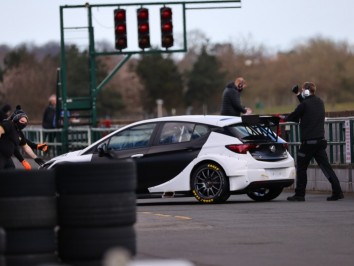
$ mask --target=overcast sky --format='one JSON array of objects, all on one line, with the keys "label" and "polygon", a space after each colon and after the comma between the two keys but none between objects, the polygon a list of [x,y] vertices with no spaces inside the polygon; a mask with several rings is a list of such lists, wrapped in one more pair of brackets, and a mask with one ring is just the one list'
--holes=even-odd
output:
[{"label": "overcast sky", "polygon": [[[354,0],[241,0],[241,8],[212,10],[208,9],[198,10],[187,10],[186,17],[188,31],[197,29],[205,33],[212,43],[221,42],[234,42],[247,39],[254,43],[263,45],[276,50],[286,50],[313,37],[319,37],[328,38],[334,41],[345,41],[354,46]],[[0,44],[5,44],[13,46],[26,42],[41,45],[51,41],[60,41],[60,24],[59,7],[66,5],[82,5],[87,1],[65,0],[0,0]],[[94,32],[96,41],[103,40],[114,43],[113,18],[113,8],[93,8],[93,16]],[[85,27],[87,23],[87,13],[85,9],[64,8],[64,27]],[[128,44],[135,43],[136,27],[135,11],[136,7],[127,7],[128,17],[128,33],[129,37]],[[154,24],[158,25],[159,19],[156,7],[150,6],[150,19],[152,39],[159,40],[158,27],[154,29]],[[86,39],[86,30],[65,30],[65,39],[79,43]],[[174,14],[174,33],[182,34],[181,5],[172,6]],[[131,3],[158,2],[158,0],[145,1],[123,0],[107,1],[93,1],[89,4]],[[167,3],[172,1],[165,0],[161,2]]]}]

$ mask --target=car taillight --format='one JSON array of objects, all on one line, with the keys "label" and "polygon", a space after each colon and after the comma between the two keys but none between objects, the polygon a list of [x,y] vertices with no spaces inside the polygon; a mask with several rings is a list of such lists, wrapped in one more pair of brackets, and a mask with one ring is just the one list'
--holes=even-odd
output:
[{"label": "car taillight", "polygon": [[236,153],[245,154],[250,150],[255,148],[258,146],[255,144],[234,144],[230,145],[226,145],[225,147],[231,151]]},{"label": "car taillight", "polygon": [[286,149],[288,149],[288,143],[283,143],[282,146]]}]

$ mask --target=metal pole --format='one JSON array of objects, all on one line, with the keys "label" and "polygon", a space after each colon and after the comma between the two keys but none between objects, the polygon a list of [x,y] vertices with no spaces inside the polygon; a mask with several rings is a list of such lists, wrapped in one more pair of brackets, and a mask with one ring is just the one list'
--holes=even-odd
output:
[{"label": "metal pole", "polygon": [[[66,115],[67,111],[67,79],[66,81],[67,74],[65,50],[64,31],[63,11],[63,7],[60,7],[60,23],[61,45],[61,66],[58,70],[57,99],[56,116],[57,127],[60,119],[61,113],[63,110],[64,114],[63,128],[61,136],[62,148],[62,152],[68,152],[68,123]],[[59,91],[61,95],[58,95]],[[60,105],[57,103],[61,103]]]},{"label": "metal pole", "polygon": [[92,23],[92,13],[91,6],[87,5],[88,10],[89,38],[89,54],[90,76],[90,90],[91,100],[92,113],[91,115],[92,119],[91,123],[93,127],[97,125],[96,104],[96,98],[97,100],[96,93],[96,64],[94,37],[94,33]]},{"label": "metal pole", "polygon": [[97,86],[96,91],[96,96],[102,88],[107,84],[116,73],[129,59],[132,55],[133,54],[127,54],[122,61],[118,63],[108,76]]}]

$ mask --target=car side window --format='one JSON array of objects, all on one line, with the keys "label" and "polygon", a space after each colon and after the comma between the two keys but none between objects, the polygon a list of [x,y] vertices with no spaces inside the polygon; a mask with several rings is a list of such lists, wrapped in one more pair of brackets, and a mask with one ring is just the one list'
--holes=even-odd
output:
[{"label": "car side window", "polygon": [[204,125],[196,125],[192,135],[192,140],[202,137],[208,134],[210,131],[208,127]]},{"label": "car side window", "polygon": [[156,125],[156,124],[152,123],[150,124],[146,124],[133,127],[122,131],[111,137],[108,143],[108,150],[123,150],[135,148],[140,148],[147,147],[149,143],[152,134]]},{"label": "car side window", "polygon": [[175,122],[167,122],[169,123],[165,123],[162,129],[159,141],[159,144],[172,144],[176,143],[187,142],[191,140],[192,138],[192,134],[195,126],[196,125],[191,123]]}]

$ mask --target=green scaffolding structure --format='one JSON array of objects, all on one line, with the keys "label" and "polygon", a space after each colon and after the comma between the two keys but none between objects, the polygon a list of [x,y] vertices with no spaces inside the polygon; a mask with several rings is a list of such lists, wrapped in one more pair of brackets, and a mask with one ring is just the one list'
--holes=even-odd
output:
[{"label": "green scaffolding structure", "polygon": [[[92,127],[97,127],[96,105],[97,95],[129,59],[133,54],[172,53],[187,52],[186,10],[191,10],[235,8],[240,8],[241,0],[232,0],[210,1],[206,0],[204,1],[181,1],[177,2],[173,1],[163,2],[139,3],[138,2],[121,4],[92,4],[87,3],[83,5],[70,5],[60,6],[60,24],[61,46],[61,61],[60,66],[57,71],[57,115],[57,119],[61,119],[61,123],[63,131],[62,140],[64,147],[68,147],[68,131],[70,115],[74,112],[86,111],[85,118],[89,121],[88,125]],[[178,6],[182,11],[183,44],[180,48],[174,49],[173,47],[166,49],[115,51],[97,52],[95,48],[95,42],[93,22],[92,9],[97,8],[114,8],[128,6],[134,6],[138,7],[145,6],[166,6]],[[68,77],[66,50],[66,43],[64,31],[71,28],[65,27],[64,18],[64,11],[68,9],[86,10],[87,14],[87,27],[74,27],[88,32],[88,53],[89,81],[88,96],[76,97],[68,97],[68,90],[67,75]],[[100,56],[111,56],[114,55],[120,55],[124,57],[110,72],[103,80],[100,84],[97,84],[96,73],[96,58]]]}]

